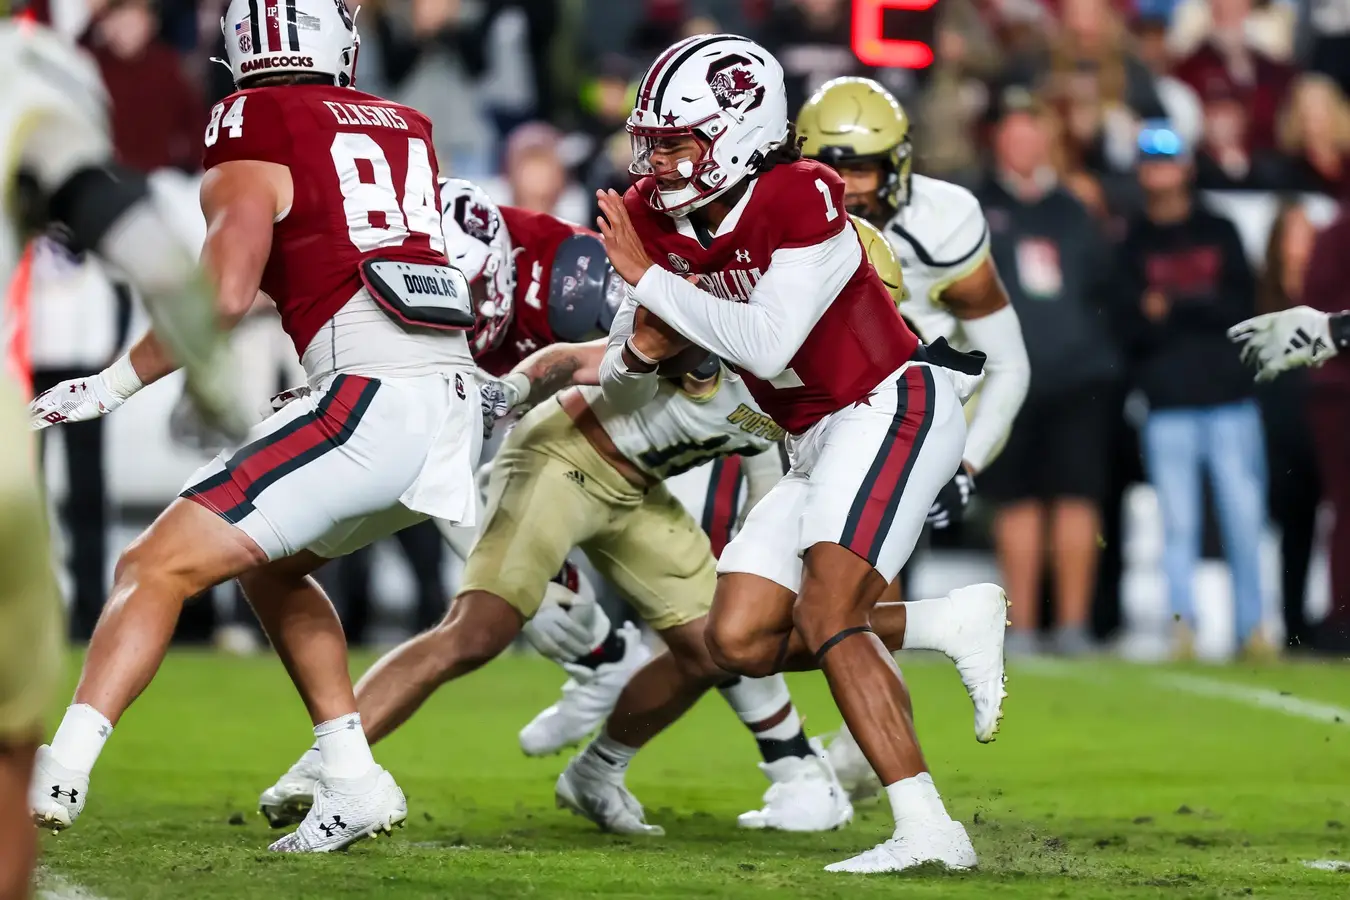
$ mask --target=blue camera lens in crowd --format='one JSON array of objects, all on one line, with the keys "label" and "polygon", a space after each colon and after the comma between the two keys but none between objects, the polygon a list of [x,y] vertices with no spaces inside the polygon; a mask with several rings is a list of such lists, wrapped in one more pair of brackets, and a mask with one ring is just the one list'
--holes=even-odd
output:
[{"label": "blue camera lens in crowd", "polygon": [[1183,155],[1185,151],[1185,144],[1180,135],[1165,122],[1145,123],[1138,136],[1138,149],[1142,156],[1171,158]]}]

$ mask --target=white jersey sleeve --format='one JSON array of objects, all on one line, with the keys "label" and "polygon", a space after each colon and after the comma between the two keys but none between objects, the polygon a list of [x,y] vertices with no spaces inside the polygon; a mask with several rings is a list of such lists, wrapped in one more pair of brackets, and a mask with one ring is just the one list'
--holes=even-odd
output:
[{"label": "white jersey sleeve", "polygon": [[916,174],[912,176],[910,202],[895,215],[883,231],[899,258],[903,273],[906,296],[900,307],[903,314],[913,322],[927,343],[944,336],[955,345],[960,345],[959,322],[941,302],[941,296],[947,287],[974,271],[990,254],[989,229],[979,202],[970,191],[957,185]]},{"label": "white jersey sleeve", "polygon": [[683,391],[671,379],[661,379],[654,399],[636,410],[625,412],[615,407],[598,387],[581,388],[602,426],[622,455],[649,476],[662,481],[719,457],[737,453],[749,455],[774,449],[785,432],[758,408],[742,380],[723,368],[717,388],[710,394],[695,397]]}]

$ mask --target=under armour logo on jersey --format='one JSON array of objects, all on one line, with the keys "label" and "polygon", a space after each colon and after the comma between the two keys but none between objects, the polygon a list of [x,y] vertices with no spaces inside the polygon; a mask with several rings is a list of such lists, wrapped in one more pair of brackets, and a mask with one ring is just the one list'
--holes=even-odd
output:
[{"label": "under armour logo on jersey", "polygon": [[747,250],[735,250],[735,257],[737,262],[748,263],[751,261],[751,253]]},{"label": "under armour logo on jersey", "polygon": [[326,837],[332,837],[335,832],[339,829],[346,830],[348,826],[340,820],[340,816],[336,814],[332,816],[333,821],[332,824],[321,824],[317,827],[323,832]]},{"label": "under armour logo on jersey", "polygon": [[515,345],[518,352],[523,355],[531,353],[539,347],[532,339],[525,338],[517,341]]},{"label": "under armour logo on jersey", "polygon": [[52,799],[57,799],[61,797],[66,797],[69,803],[75,803],[78,795],[78,789],[73,788],[68,791],[62,791],[58,785],[53,785],[51,789],[51,795]]}]

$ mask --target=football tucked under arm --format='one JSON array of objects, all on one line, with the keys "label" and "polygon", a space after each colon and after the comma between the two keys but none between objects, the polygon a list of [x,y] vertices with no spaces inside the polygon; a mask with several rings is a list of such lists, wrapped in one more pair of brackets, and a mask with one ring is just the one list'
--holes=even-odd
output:
[{"label": "football tucked under arm", "polygon": [[817,244],[776,250],[768,269],[750,293],[748,303],[730,303],[704,291],[671,272],[652,265],[632,291],[641,303],[689,340],[765,381],[782,373],[828,307],[857,270],[863,258],[856,231],[850,223],[843,230]]}]

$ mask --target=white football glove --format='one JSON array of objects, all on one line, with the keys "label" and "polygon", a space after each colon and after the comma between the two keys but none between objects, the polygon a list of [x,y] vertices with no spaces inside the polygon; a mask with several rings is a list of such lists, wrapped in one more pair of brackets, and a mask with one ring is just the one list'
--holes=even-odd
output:
[{"label": "white football glove", "polygon": [[608,618],[596,601],[595,593],[586,579],[569,563],[565,563],[562,571],[547,585],[543,601],[537,613],[524,627],[525,637],[539,653],[557,662],[571,662],[589,655],[604,638],[609,629]]},{"label": "white football glove", "polygon": [[35,432],[56,424],[88,421],[99,418],[115,410],[143,386],[128,358],[123,356],[102,372],[87,377],[64,381],[36,397],[30,404],[30,426]]},{"label": "white football glove", "polygon": [[1286,371],[1296,368],[1321,365],[1339,353],[1330,330],[1329,314],[1305,306],[1301,306],[1248,319],[1229,329],[1228,338],[1239,346],[1242,362],[1257,368],[1257,381],[1269,381]]},{"label": "white football glove", "polygon": [[504,388],[503,383],[495,380],[485,380],[479,382],[483,424],[483,437],[485,441],[491,437],[497,420],[506,416],[511,408],[510,398]]}]

